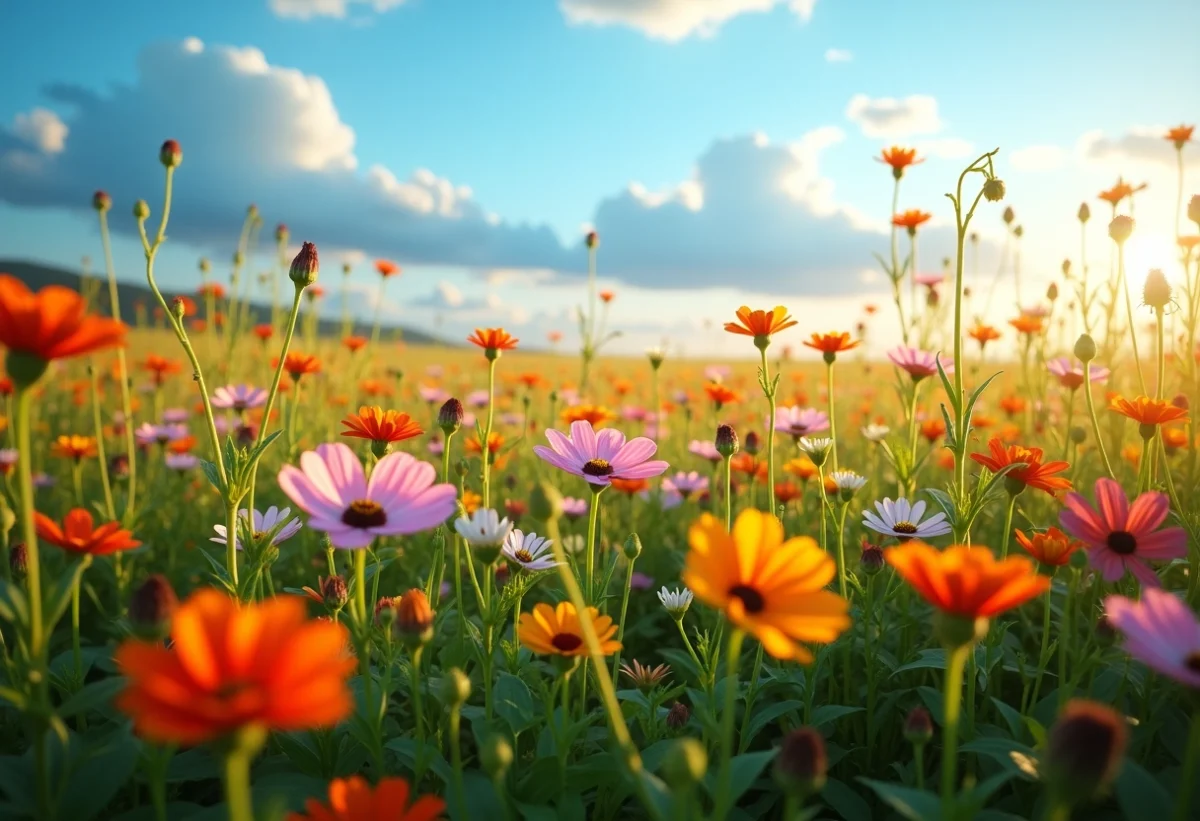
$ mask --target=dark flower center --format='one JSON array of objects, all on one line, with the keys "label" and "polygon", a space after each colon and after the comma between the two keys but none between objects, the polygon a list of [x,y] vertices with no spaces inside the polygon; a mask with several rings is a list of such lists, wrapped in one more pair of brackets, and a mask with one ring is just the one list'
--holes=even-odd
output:
[{"label": "dark flower center", "polygon": [[251,540],[256,543],[260,542],[266,537],[266,533],[262,531],[256,531],[251,534]]},{"label": "dark flower center", "polygon": [[918,528],[913,524],[907,521],[899,521],[892,526],[895,533],[909,535],[918,533]]},{"label": "dark flower center", "polygon": [[748,613],[756,614],[762,611],[765,606],[765,601],[761,593],[752,587],[739,584],[730,588],[728,592],[730,596],[739,599]]},{"label": "dark flower center", "polygon": [[1184,659],[1184,666],[1189,670],[1198,674],[1200,674],[1200,651],[1193,651]]},{"label": "dark flower center", "polygon": [[387,521],[387,514],[378,503],[368,499],[360,499],[350,503],[342,517],[343,524],[353,527],[363,529],[383,526]]},{"label": "dark flower center", "polygon": [[607,460],[601,459],[592,459],[585,463],[582,468],[582,472],[586,475],[599,477],[612,475],[613,469],[611,465]]},{"label": "dark flower center", "polygon": [[1134,554],[1138,546],[1136,538],[1132,533],[1122,530],[1110,532],[1107,538],[1107,546],[1114,552],[1122,556]]},{"label": "dark flower center", "polygon": [[520,562],[524,564],[530,563],[534,561],[534,557],[529,551],[522,548],[514,552],[514,557]]},{"label": "dark flower center", "polygon": [[581,637],[577,635],[568,633],[560,633],[554,635],[551,641],[552,646],[561,652],[566,653],[576,650],[583,644]]}]

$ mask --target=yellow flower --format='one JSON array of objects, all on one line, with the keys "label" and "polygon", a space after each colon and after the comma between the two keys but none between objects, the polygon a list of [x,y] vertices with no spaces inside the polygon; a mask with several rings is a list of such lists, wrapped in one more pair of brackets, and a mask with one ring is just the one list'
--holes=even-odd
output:
[{"label": "yellow flower", "polygon": [[[579,657],[588,655],[588,649],[582,634],[580,620],[572,603],[564,600],[554,607],[544,603],[537,604],[532,612],[522,613],[519,620],[518,635],[521,644],[535,653]],[[599,616],[597,608],[589,607],[585,609],[601,647],[602,654],[607,656],[621,648],[621,643],[613,639],[618,627],[609,616]]]}]

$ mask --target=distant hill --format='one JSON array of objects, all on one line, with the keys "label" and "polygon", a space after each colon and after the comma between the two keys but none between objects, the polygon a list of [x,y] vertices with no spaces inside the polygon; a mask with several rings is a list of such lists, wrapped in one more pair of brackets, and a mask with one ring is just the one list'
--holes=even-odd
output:
[{"label": "distant hill", "polygon": [[[34,290],[50,285],[61,285],[80,291],[82,284],[80,271],[71,271],[38,263],[14,260],[0,259],[0,273],[8,273],[23,281]],[[138,303],[153,307],[157,301],[146,285],[119,281],[118,286],[121,314],[125,321],[132,325]],[[397,330],[402,331],[404,340],[408,343],[420,345],[443,345],[447,343],[422,331],[412,330],[403,326],[385,326],[381,329],[384,334],[390,334]],[[107,312],[109,301],[106,273],[93,271],[91,277],[94,281],[92,298],[95,311]],[[322,319],[319,325],[319,334],[327,336],[341,335],[341,322],[335,319]],[[251,302],[251,311],[263,320],[269,315],[270,307],[260,302]],[[197,299],[194,291],[187,293],[163,290],[168,303],[176,296],[184,295],[195,298],[203,313],[202,300]],[[353,333],[368,336],[371,330],[370,324],[360,320],[356,321]]]}]

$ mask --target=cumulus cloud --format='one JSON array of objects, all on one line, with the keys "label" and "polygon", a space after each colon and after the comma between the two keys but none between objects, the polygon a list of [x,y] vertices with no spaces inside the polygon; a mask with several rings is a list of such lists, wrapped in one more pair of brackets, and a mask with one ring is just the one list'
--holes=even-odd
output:
[{"label": "cumulus cloud", "polygon": [[[53,85],[45,93],[65,117],[30,116],[0,135],[0,198],[21,206],[54,206],[87,210],[93,189],[108,189],[123,214],[133,201],[144,196],[154,206],[163,181],[156,148],[165,136],[180,140],[185,160],[177,173],[170,237],[225,250],[237,235],[246,203],[255,202],[266,220],[287,222],[294,237],[395,258],[404,263],[523,268],[562,268],[573,259],[547,225],[515,225],[494,217],[475,200],[470,189],[422,168],[402,177],[381,165],[359,171],[353,129],[341,120],[329,90],[321,79],[272,64],[255,48],[207,47],[195,39],[149,47],[139,56],[136,81],[102,94],[80,86]],[[133,230],[132,220],[113,218],[116,230]]]},{"label": "cumulus cloud", "polygon": [[871,138],[899,138],[922,134],[932,134],[938,132],[942,125],[939,116],[936,98],[926,95],[914,95],[901,99],[887,97],[872,98],[864,94],[856,94],[850,100],[845,113],[849,120],[859,125],[864,135]]},{"label": "cumulus cloud", "polygon": [[[1146,164],[1168,165],[1173,169],[1178,161],[1173,143],[1165,138],[1168,126],[1136,126],[1118,137],[1110,137],[1100,130],[1088,132],[1081,137],[1078,144],[1079,152],[1085,159],[1119,164],[1128,162]],[[1189,165],[1200,165],[1200,158],[1195,151],[1184,151],[1184,162]]]},{"label": "cumulus cloud", "polygon": [[638,30],[652,38],[675,42],[691,36],[711,37],[729,20],[742,14],[767,12],[780,5],[785,5],[803,21],[810,20],[817,0],[682,0],[560,0],[559,6],[569,23],[602,26],[620,25]]},{"label": "cumulus cloud", "polygon": [[292,18],[302,20],[310,20],[317,17],[329,17],[344,19],[350,11],[361,9],[381,13],[402,5],[406,0],[270,0],[269,5],[273,13],[282,18]]},{"label": "cumulus cloud", "polygon": [[834,48],[830,48],[825,51],[824,59],[828,62],[832,63],[845,62],[850,62],[853,58],[853,54],[848,50]]},{"label": "cumulus cloud", "polygon": [[1033,173],[1055,170],[1061,167],[1066,159],[1066,151],[1059,146],[1051,145],[1033,145],[1024,148],[1013,150],[1008,157],[1008,163],[1014,170]]}]

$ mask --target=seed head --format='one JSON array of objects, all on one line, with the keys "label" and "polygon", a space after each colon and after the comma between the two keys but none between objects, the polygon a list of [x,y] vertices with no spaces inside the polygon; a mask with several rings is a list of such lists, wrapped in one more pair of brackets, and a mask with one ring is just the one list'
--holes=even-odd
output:
[{"label": "seed head", "polygon": [[1000,178],[992,177],[985,182],[983,186],[983,196],[990,202],[998,202],[1004,198],[1006,191],[1004,182]]},{"label": "seed head", "polygon": [[828,763],[823,736],[814,728],[805,726],[795,729],[785,737],[775,760],[773,776],[781,788],[799,798],[805,797],[819,792],[826,782]]},{"label": "seed head", "polygon": [[24,579],[27,573],[28,550],[25,544],[23,542],[10,545],[9,558],[10,569],[14,578],[18,580]]},{"label": "seed head", "polygon": [[1052,282],[1048,287],[1046,295],[1048,300],[1052,302],[1056,301],[1059,295],[1059,290],[1057,284]]},{"label": "seed head", "polygon": [[718,453],[725,458],[729,458],[739,452],[739,441],[736,432],[732,426],[727,424],[720,424],[716,430],[715,443],[715,447]]},{"label": "seed head", "polygon": [[1012,207],[1010,206],[1004,210],[1002,217],[1005,224],[1010,224],[1014,221],[1015,217],[1015,213]]},{"label": "seed head", "polygon": [[135,632],[143,638],[151,640],[161,640],[169,633],[171,622],[178,605],[177,597],[169,581],[161,574],[152,574],[133,592],[128,609],[129,620]]},{"label": "seed head", "polygon": [[1135,221],[1130,217],[1126,215],[1118,215],[1111,220],[1109,227],[1109,235],[1118,245],[1122,244],[1130,238],[1135,226]]},{"label": "seed head", "polygon": [[319,263],[317,247],[312,242],[304,242],[299,252],[291,263],[289,274],[291,281],[301,288],[309,286],[316,282],[319,274]]},{"label": "seed head", "polygon": [[345,581],[339,574],[321,578],[319,583],[320,593],[325,605],[329,608],[336,611],[344,607],[348,600],[348,589]]},{"label": "seed head", "polygon": [[1172,290],[1162,270],[1153,268],[1148,274],[1144,284],[1143,293],[1143,300],[1144,304],[1157,310],[1162,310],[1171,303]]},{"label": "seed head", "polygon": [[666,719],[666,723],[669,728],[677,730],[684,728],[690,719],[690,710],[687,705],[681,702],[675,702],[670,708]]}]

